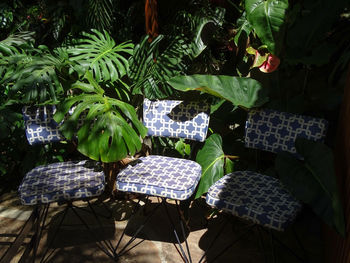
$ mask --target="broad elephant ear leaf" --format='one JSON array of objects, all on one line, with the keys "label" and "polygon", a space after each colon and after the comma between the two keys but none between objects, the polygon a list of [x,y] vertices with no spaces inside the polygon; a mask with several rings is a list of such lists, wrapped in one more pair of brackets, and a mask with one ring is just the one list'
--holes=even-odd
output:
[{"label": "broad elephant ear leaf", "polygon": [[[85,93],[66,99],[59,107],[54,117],[57,122],[60,122],[67,116],[61,127],[62,133],[69,139],[76,135],[78,139],[78,145],[77,149],[83,154],[94,160],[100,160],[103,162],[115,162],[124,158],[129,154],[133,155],[141,149],[141,144],[140,137],[146,137],[147,130],[139,120],[134,107],[129,104],[119,100],[112,98],[106,96],[103,90],[94,83],[85,83],[84,85],[80,82],[72,87]],[[68,112],[74,107],[73,113],[69,116]]]},{"label": "broad elephant ear leaf", "polygon": [[168,81],[169,84],[176,89],[182,91],[198,90],[232,102],[235,106],[242,106],[247,108],[258,107],[262,105],[268,101],[267,91],[263,89],[263,88],[259,82],[250,78],[244,78],[221,75],[203,75],[195,74],[197,75],[185,76],[178,76]]},{"label": "broad elephant ear leaf", "polygon": [[[214,134],[207,138],[203,147],[198,153],[196,158],[196,162],[200,164],[202,168],[202,174],[196,194],[194,198],[198,198],[208,191],[209,187],[222,177],[223,177],[224,173],[225,155],[222,149],[222,140],[221,136],[217,134]],[[233,169],[233,165],[229,169]]]},{"label": "broad elephant ear leaf", "polygon": [[129,64],[126,56],[133,54],[133,44],[129,42],[125,42],[118,45],[115,42],[106,31],[102,33],[97,30],[92,30],[93,34],[87,33],[83,33],[83,38],[79,39],[77,45],[69,50],[71,60],[76,62],[83,66],[88,70],[92,72],[93,76],[98,82],[107,81],[111,81],[113,82],[122,77],[129,71]]},{"label": "broad elephant ear leaf", "polygon": [[345,232],[344,215],[336,183],[335,173],[334,175],[333,157],[331,149],[319,142],[314,142],[300,137],[296,141],[296,148],[298,153],[304,157],[303,162],[296,159],[291,155],[287,153],[278,153],[276,160],[276,168],[284,185],[288,188],[295,197],[305,203],[311,206],[313,210],[324,222],[333,227],[343,236]]},{"label": "broad elephant ear leaf", "polygon": [[288,8],[288,0],[245,0],[245,8],[247,16],[247,19],[257,35],[263,44],[267,45],[269,51],[277,56],[279,54],[283,38],[284,32],[284,28],[286,12]]}]

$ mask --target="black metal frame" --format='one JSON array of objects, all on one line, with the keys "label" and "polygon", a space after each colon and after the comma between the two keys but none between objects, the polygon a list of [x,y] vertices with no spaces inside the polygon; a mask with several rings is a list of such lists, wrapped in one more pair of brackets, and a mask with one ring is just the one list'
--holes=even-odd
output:
[{"label": "black metal frame", "polygon": [[233,216],[229,216],[225,218],[225,219],[220,229],[214,238],[210,243],[205,252],[197,263],[214,262],[221,256],[231,247],[251,231],[255,229],[257,230],[259,237],[260,248],[264,255],[265,261],[267,263],[272,263],[266,258],[266,254],[264,249],[264,245],[263,238],[260,232],[265,232],[269,235],[270,239],[270,244],[271,254],[273,258],[272,262],[276,263],[276,257],[275,253],[274,244],[276,242],[280,245],[292,255],[300,262],[304,263],[307,262],[306,257],[307,259],[307,254],[305,249],[299,239],[293,226],[291,226],[295,240],[296,240],[298,245],[303,252],[303,257],[297,254],[290,248],[280,240],[273,234],[272,229],[265,227],[255,223],[247,224],[244,229],[236,239],[235,239],[229,244],[216,254],[211,261],[206,261],[207,252],[211,249],[215,242],[219,237],[222,233],[228,223],[232,223],[234,221],[229,219]]},{"label": "black metal frame", "polygon": [[[49,251],[51,246],[55,240],[59,230],[64,225],[63,223],[69,210],[73,211],[73,212],[95,240],[99,249],[109,256],[113,258],[113,254],[112,256],[106,248],[113,249],[113,246],[110,240],[106,241],[107,240],[98,241],[98,239],[87,223],[76,210],[77,209],[87,212],[89,212],[93,214],[97,222],[102,229],[102,224],[99,216],[107,218],[111,217],[111,212],[105,204],[101,202],[110,215],[109,216],[105,216],[97,213],[91,204],[89,200],[85,200],[88,204],[89,209],[84,208],[74,205],[72,201],[65,203],[66,207],[63,211],[63,214],[58,224],[55,229],[53,234],[47,245],[45,250],[40,260],[40,263],[47,262],[53,254],[56,249],[51,249],[50,254]],[[34,263],[37,257],[38,248],[40,243],[43,232],[51,224],[46,222],[47,220],[48,211],[50,207],[50,203],[48,204],[36,205],[33,212],[36,219],[34,227],[34,234],[30,245],[33,251],[32,256],[32,262]]]},{"label": "black metal frame", "polygon": [[[179,234],[176,230],[175,223],[169,211],[168,206],[167,198],[160,197],[158,199],[159,203],[152,210],[148,212],[146,217],[124,246],[120,248],[121,241],[124,238],[127,227],[125,227],[117,243],[117,244],[113,250],[114,260],[117,262],[119,258],[146,240],[147,239],[142,239],[136,243],[137,244],[132,245],[135,240],[140,232],[147,224],[158,208],[162,207],[164,208],[167,216],[173,229],[173,233],[176,239],[177,243],[173,243],[174,246],[184,262],[187,263],[192,263],[192,260],[190,251],[186,236],[184,224],[185,221],[181,213],[179,202],[175,199],[176,210],[179,218],[181,229],[181,233],[183,238],[185,242],[185,249],[180,241]],[[135,216],[138,210],[136,207],[139,207],[139,209],[145,209],[147,205],[147,201],[143,207],[138,206],[141,200],[140,198],[133,209],[131,217]],[[148,200],[149,196],[146,196],[147,200]]]}]

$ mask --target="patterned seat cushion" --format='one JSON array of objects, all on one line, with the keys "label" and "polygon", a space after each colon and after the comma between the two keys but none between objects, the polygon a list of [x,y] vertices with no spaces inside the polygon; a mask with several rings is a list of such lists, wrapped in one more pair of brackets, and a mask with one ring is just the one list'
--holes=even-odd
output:
[{"label": "patterned seat cushion", "polygon": [[182,138],[199,141],[204,141],[206,137],[208,128],[209,121],[210,105],[202,101],[191,101],[167,100],[151,101],[145,98],[143,106],[143,120],[144,124],[148,129],[148,136],[157,136],[177,138]]},{"label": "patterned seat cushion", "polygon": [[22,108],[23,117],[25,122],[26,130],[26,136],[28,141],[30,145],[50,143],[51,142],[58,142],[64,140],[64,138],[59,130],[58,124],[54,121],[53,116],[56,111],[56,107],[53,105],[46,105],[48,106],[36,107],[32,107],[26,106]]},{"label": "patterned seat cushion", "polygon": [[60,201],[65,201],[89,197],[98,196],[103,192],[105,185],[105,177],[103,171],[95,171],[93,166],[92,169],[86,161],[76,162],[70,162],[55,163],[48,165],[38,166],[27,173],[19,187],[19,192],[20,198],[23,204],[28,205],[45,204]]},{"label": "patterned seat cushion", "polygon": [[176,158],[159,156],[155,155],[151,155],[149,156],[140,158],[139,163],[134,166],[129,165],[128,167],[120,172],[117,177],[117,189],[121,191],[146,194],[148,195],[157,196],[174,199],[175,200],[184,200],[190,197],[193,193],[201,176],[201,167],[198,163],[189,160]]},{"label": "patterned seat cushion", "polygon": [[250,111],[246,122],[245,137],[245,141],[246,147],[264,150],[276,153],[283,151],[287,151],[299,157],[296,153],[295,143],[296,137],[302,137],[311,140],[318,141],[322,141],[325,137],[328,124],[326,120],[309,116],[297,115],[290,113],[276,111],[268,109],[263,109],[261,110],[254,110]]},{"label": "patterned seat cushion", "polygon": [[292,222],[300,209],[301,205],[283,186],[280,181],[275,178],[249,171],[239,171],[224,176],[209,188],[206,198],[206,202],[210,205],[231,213],[236,216],[250,220],[258,224],[274,229],[282,231]]}]

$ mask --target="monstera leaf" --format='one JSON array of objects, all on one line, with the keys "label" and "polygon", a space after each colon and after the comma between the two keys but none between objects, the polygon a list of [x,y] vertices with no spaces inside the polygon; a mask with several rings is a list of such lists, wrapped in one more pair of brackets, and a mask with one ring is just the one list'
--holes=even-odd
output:
[{"label": "monstera leaf", "polygon": [[176,89],[183,91],[187,91],[196,90],[208,93],[217,97],[230,101],[237,106],[239,105],[247,108],[258,107],[262,105],[268,101],[267,91],[263,89],[259,82],[250,78],[243,78],[221,75],[192,75],[190,76],[179,76],[171,79],[167,82]]},{"label": "monstera leaf", "polygon": [[196,158],[196,162],[200,164],[202,168],[202,174],[200,182],[196,193],[195,198],[199,198],[202,194],[206,193],[211,185],[213,184],[227,173],[233,172],[233,163],[224,153],[222,149],[222,140],[221,136],[217,134],[214,134],[207,138],[203,147],[198,153]]},{"label": "monstera leaf", "polygon": [[78,40],[78,44],[73,48],[69,50],[71,56],[70,59],[77,62],[92,72],[93,76],[97,82],[107,81],[111,81],[113,82],[122,77],[126,74],[129,68],[128,60],[124,57],[127,55],[131,55],[133,52],[133,43],[125,42],[118,45],[115,42],[105,30],[103,34],[96,30],[92,30],[93,34],[83,33],[84,38]]},{"label": "monstera leaf", "polygon": [[[124,158],[129,154],[133,155],[142,148],[140,138],[146,135],[147,130],[139,120],[135,110],[131,105],[122,101],[106,96],[103,89],[97,83],[88,71],[86,77],[89,83],[82,82],[78,82],[71,88],[82,90],[82,94],[69,98],[60,105],[54,117],[57,122],[60,122],[67,116],[61,127],[62,132],[69,140],[76,134],[78,138],[78,145],[77,149],[83,154],[94,160],[100,160],[103,162],[115,162]],[[74,107],[73,113],[69,116],[68,112]]]},{"label": "monstera leaf", "polygon": [[[60,51],[56,50],[49,52],[45,46],[40,46],[40,48],[34,49],[29,53],[24,52],[7,57],[0,58],[0,76],[2,76],[0,83],[8,84],[11,88],[9,93],[10,97],[19,96],[25,103],[34,102],[44,102],[50,100],[57,103],[59,95],[63,94],[63,88],[58,75],[62,68],[66,67],[69,64],[65,58],[60,56]],[[5,63],[6,65],[5,70],[2,70]]]},{"label": "monstera leaf", "polygon": [[257,35],[262,42],[262,43],[266,45],[271,53],[278,55],[280,50],[281,45],[283,36],[283,29],[285,22],[285,17],[286,11],[288,7],[288,0],[245,0],[245,8],[247,16],[247,19]]},{"label": "monstera leaf", "polygon": [[318,216],[323,219],[325,223],[335,228],[340,234],[345,235],[345,230],[344,217],[342,208],[336,183],[336,178],[334,173],[333,158],[331,149],[319,142],[315,142],[302,138],[298,138],[295,145],[298,153],[305,158],[303,162],[296,159],[288,153],[279,153],[276,160],[276,168],[284,185],[288,188],[295,197],[300,200],[309,205]]},{"label": "monstera leaf", "polygon": [[10,55],[19,53],[18,49],[22,46],[27,46],[31,43],[34,42],[34,37],[33,39],[34,32],[27,31],[23,31],[15,34],[10,35],[5,39],[0,41],[0,52],[4,55]]}]

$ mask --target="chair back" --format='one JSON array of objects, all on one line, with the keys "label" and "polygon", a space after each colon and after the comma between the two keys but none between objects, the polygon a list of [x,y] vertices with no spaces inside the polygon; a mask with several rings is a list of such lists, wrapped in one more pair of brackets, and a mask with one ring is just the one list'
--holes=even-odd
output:
[{"label": "chair back", "polygon": [[327,131],[328,123],[327,121],[323,119],[283,112],[267,109],[261,110],[253,110],[249,112],[245,129],[245,143],[246,147],[264,150],[276,153],[283,151],[286,151],[296,155],[295,141],[297,137],[301,137],[315,141],[323,141]]},{"label": "chair back", "polygon": [[148,136],[156,136],[188,139],[198,141],[204,141],[206,137],[209,123],[210,104],[202,101],[193,101],[167,100],[152,101],[145,98],[143,106],[143,120],[144,124],[148,129]]},{"label": "chair back", "polygon": [[60,132],[58,127],[58,123],[53,119],[53,115],[54,115],[56,111],[56,106],[52,105],[51,105],[37,107],[33,106],[24,106],[22,109],[25,125],[26,136],[28,141],[30,145],[43,144],[65,140]]}]

